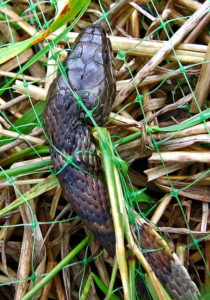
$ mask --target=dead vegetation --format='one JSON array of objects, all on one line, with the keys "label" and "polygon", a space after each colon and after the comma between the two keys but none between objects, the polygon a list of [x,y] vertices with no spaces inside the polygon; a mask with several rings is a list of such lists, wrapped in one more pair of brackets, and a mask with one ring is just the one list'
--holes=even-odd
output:
[{"label": "dead vegetation", "polygon": [[[0,66],[1,95],[0,100],[0,167],[0,223],[0,289],[1,299],[27,299],[27,293],[36,284],[74,249],[88,233],[71,209],[52,174],[49,152],[42,126],[42,114],[47,91],[58,70],[58,65],[65,57],[78,32],[87,25],[98,22],[107,30],[114,50],[117,85],[117,95],[107,127],[111,136],[115,153],[129,165],[124,185],[133,189],[127,200],[129,204],[138,214],[137,223],[139,227],[150,224],[152,228],[145,230],[155,236],[153,245],[166,248],[167,253],[174,251],[200,290],[209,285],[210,245],[209,239],[210,221],[209,216],[210,184],[210,121],[209,93],[210,81],[210,39],[209,32],[210,6],[209,1],[179,0],[144,1],[138,0],[134,2],[123,0],[113,10],[113,1],[105,0],[101,2],[105,10],[111,12],[107,16],[108,22],[104,19],[99,20],[103,14],[98,2],[92,0],[89,7],[70,32],[52,47],[51,42],[66,29],[68,25],[64,25],[46,38],[15,57],[5,60]],[[70,262],[70,267],[64,269],[45,284],[44,288],[37,291],[35,299],[101,299],[105,297],[101,290],[101,282],[110,287],[113,263],[105,252],[101,253],[97,241],[93,240],[88,250],[82,247]],[[23,41],[46,29],[54,19],[62,10],[65,1],[58,2],[58,7],[48,2],[34,2],[35,7],[29,6],[28,1],[16,0],[0,6],[0,45]],[[123,300],[122,283],[116,274],[116,296]],[[44,47],[48,47],[46,52],[29,65],[25,70],[23,66],[34,57],[36,53],[40,53]],[[133,250],[137,257],[141,261],[139,249],[135,248],[135,243]],[[151,258],[147,255],[144,267],[151,264]],[[166,238],[160,240],[156,235],[157,231]],[[161,290],[158,299],[166,299]],[[133,195],[141,190],[139,197]],[[89,292],[85,295],[84,285]]]}]

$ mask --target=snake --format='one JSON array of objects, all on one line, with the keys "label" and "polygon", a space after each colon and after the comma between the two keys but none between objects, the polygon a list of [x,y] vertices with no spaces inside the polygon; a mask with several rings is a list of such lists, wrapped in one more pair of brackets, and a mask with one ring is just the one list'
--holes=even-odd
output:
[{"label": "snake", "polygon": [[[96,152],[96,147],[91,138],[89,127],[94,125],[86,113],[83,108],[75,98],[79,98],[85,106],[88,111],[92,113],[92,117],[99,126],[103,126],[107,120],[115,98],[116,86],[115,74],[113,65],[111,43],[102,27],[93,25],[85,28],[77,37],[70,53],[64,63],[65,73],[60,74],[52,83],[49,89],[47,96],[44,123],[46,134],[52,143],[51,147],[51,153],[52,163],[58,179],[73,209],[80,217],[83,222],[98,239],[102,246],[108,250],[113,256],[115,252],[115,237],[108,196],[107,188],[103,178],[100,159]],[[66,164],[66,160],[64,156],[71,157],[72,163]]]},{"label": "snake", "polygon": [[[44,117],[44,126],[50,145],[51,158],[54,170],[62,188],[73,209],[80,217],[82,221],[95,236],[112,257],[115,257],[116,242],[107,188],[103,173],[101,160],[97,152],[95,143],[90,133],[90,126],[104,126],[108,119],[116,93],[116,86],[115,71],[113,63],[113,55],[110,41],[103,28],[99,25],[89,25],[82,30],[76,39],[72,48],[63,64],[62,72],[56,77],[50,86],[47,96]],[[176,264],[172,256],[162,250],[157,237],[151,235],[147,224],[141,227],[141,248],[150,250],[145,255],[157,277],[165,287],[173,299],[181,300],[186,299],[197,299],[198,293],[197,288],[190,278],[186,270]]]}]

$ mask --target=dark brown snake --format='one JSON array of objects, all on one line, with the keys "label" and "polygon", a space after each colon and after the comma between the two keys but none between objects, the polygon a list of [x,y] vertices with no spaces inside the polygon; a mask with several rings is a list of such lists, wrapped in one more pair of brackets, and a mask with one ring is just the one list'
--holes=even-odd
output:
[{"label": "dark brown snake", "polygon": [[[89,117],[88,110],[97,124],[102,127],[106,122],[108,117],[115,97],[116,85],[115,81],[114,68],[112,62],[112,51],[110,42],[102,28],[96,25],[92,25],[87,27],[80,33],[75,42],[72,50],[65,61],[64,65],[66,72],[58,76],[51,85],[47,97],[47,102],[45,112],[44,124],[47,135],[51,143],[51,155],[53,166],[61,186],[65,192],[70,203],[75,211],[100,242],[108,251],[112,257],[115,255],[115,237],[108,196],[107,188],[103,178],[100,159],[96,154],[96,149],[95,145],[92,141],[89,131],[89,127],[94,125]],[[198,294],[197,290],[194,284],[187,276],[182,274],[173,268],[172,258],[167,256],[163,250],[149,252],[145,255],[158,278],[165,287],[173,299],[196,299]],[[157,249],[161,246],[149,234],[146,227],[142,227],[141,236],[141,247],[144,249]],[[81,99],[87,110],[85,111],[78,99]],[[183,281],[183,275],[185,278],[185,284]]]}]

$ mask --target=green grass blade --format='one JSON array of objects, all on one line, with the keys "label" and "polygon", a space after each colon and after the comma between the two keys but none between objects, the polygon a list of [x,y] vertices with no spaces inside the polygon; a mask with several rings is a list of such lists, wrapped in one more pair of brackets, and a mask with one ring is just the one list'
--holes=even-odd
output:
[{"label": "green grass blade", "polygon": [[[9,128],[10,131],[17,132],[20,134],[28,134],[37,126],[42,124],[38,124],[39,120],[36,119],[39,118],[41,122],[43,117],[43,113],[44,105],[45,105],[44,101],[40,101],[37,103],[31,108],[19,119]],[[3,136],[1,137],[0,138],[0,146],[2,146],[6,144],[12,140],[14,140],[13,138],[8,139],[8,137]]]},{"label": "green grass blade", "polygon": [[80,300],[85,300],[88,294],[89,290],[91,286],[92,278],[92,274],[89,275],[84,287],[83,291],[81,295]]},{"label": "green grass blade", "polygon": [[49,272],[46,276],[29,291],[22,299],[23,300],[30,300],[52,279],[68,264],[90,241],[92,236],[90,235],[84,239],[61,261]]},{"label": "green grass blade", "polygon": [[40,155],[40,156],[45,155],[50,153],[49,147],[47,147],[42,144],[38,144],[34,146],[34,148],[29,147],[13,154],[5,158],[0,161],[0,165],[3,167],[10,165],[21,160],[25,160],[31,156]]},{"label": "green grass blade", "polygon": [[205,121],[210,118],[210,109],[206,109],[205,111],[202,111],[202,113],[200,113],[190,118],[183,122],[176,125],[174,125],[166,127],[159,128],[154,126],[150,128],[147,130],[153,133],[160,132],[175,132],[183,130],[189,128]]},{"label": "green grass blade", "polygon": [[58,185],[58,181],[56,177],[57,176],[50,176],[47,178],[42,182],[38,184],[33,187],[28,191],[24,194],[19,197],[14,201],[10,204],[8,205],[4,208],[0,210],[0,216],[2,216],[7,213],[8,213],[21,205],[44,193],[45,192],[54,188]]},{"label": "green grass blade", "polygon": [[[145,275],[145,282],[149,290],[153,300],[159,300],[159,298],[156,293],[150,280],[149,276],[146,273]],[[159,286],[162,291],[164,295],[164,299],[167,300],[172,300],[172,299],[168,294],[167,292],[161,284],[159,281]]]},{"label": "green grass blade", "polygon": [[86,7],[90,4],[90,0],[67,0],[69,1],[64,1],[64,6],[60,13],[59,13],[54,21],[45,31],[30,38],[24,41],[16,43],[17,44],[7,46],[1,49],[0,50],[0,64],[1,64],[18,55],[32,46],[42,41],[48,36],[55,31],[64,25],[68,22],[75,18],[76,15]]},{"label": "green grass blade", "polygon": [[128,259],[129,275],[129,281],[131,296],[131,300],[135,300],[136,298],[136,281],[135,277],[136,263],[136,259],[133,253],[131,252],[133,251],[129,251]]},{"label": "green grass blade", "polygon": [[[92,272],[93,273],[91,273],[94,280],[99,289],[106,295],[107,295],[108,289],[108,288],[101,280],[97,275]],[[117,296],[113,294],[110,297],[111,300],[119,300],[121,299]]]},{"label": "green grass blade", "polygon": [[126,259],[125,247],[124,242],[124,226],[122,216],[120,209],[120,193],[117,187],[121,188],[119,180],[119,176],[116,168],[114,164],[115,158],[114,152],[113,152],[111,140],[109,135],[107,129],[99,127],[96,127],[99,136],[99,140],[102,156],[103,168],[105,173],[108,190],[111,207],[115,233],[116,239],[116,253],[118,261],[124,293],[124,297],[126,300],[130,298],[129,286],[128,273],[128,269]]},{"label": "green grass blade", "polygon": [[17,78],[20,74],[21,74],[37,61],[53,48],[53,47],[63,39],[65,38],[67,34],[75,25],[78,21],[82,15],[86,10],[89,5],[90,0],[88,0],[86,4],[79,14],[69,27],[68,27],[61,33],[51,42],[46,46],[42,49],[29,60],[16,74],[16,76],[15,76],[5,84],[4,85],[0,90],[0,97],[4,92]]},{"label": "green grass blade", "polygon": [[118,267],[118,263],[116,257],[114,261],[114,266],[113,266],[111,278],[108,289],[107,294],[106,300],[110,300],[113,293],[114,284],[117,276]]},{"label": "green grass blade", "polygon": [[50,159],[48,160],[41,160],[41,161],[28,164],[18,167],[5,170],[4,170],[0,172],[0,179],[7,178],[8,178],[8,182],[10,179],[10,181],[12,180],[11,176],[17,176],[22,174],[26,175],[29,172],[40,169],[44,167],[50,166],[51,165],[51,161]]}]

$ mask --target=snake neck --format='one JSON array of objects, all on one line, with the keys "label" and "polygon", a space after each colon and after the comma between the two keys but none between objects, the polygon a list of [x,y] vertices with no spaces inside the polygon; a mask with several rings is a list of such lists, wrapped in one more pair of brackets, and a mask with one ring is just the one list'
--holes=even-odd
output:
[{"label": "snake neck", "polygon": [[61,142],[56,143],[51,146],[51,152],[53,159],[53,165],[56,172],[59,172],[61,168],[65,165],[65,167],[68,163],[79,169],[92,175],[101,177],[100,166],[100,160],[96,152],[96,148],[94,144],[91,140],[91,138],[88,127],[82,124],[69,128],[71,137],[69,140],[69,135],[64,135]]}]

